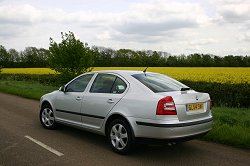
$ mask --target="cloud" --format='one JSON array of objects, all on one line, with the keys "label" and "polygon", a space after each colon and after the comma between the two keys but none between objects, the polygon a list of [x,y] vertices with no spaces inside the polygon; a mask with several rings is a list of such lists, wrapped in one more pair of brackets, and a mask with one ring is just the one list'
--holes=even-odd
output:
[{"label": "cloud", "polygon": [[194,45],[199,46],[204,45],[215,44],[219,42],[217,39],[208,38],[196,40],[189,42],[190,45]]},{"label": "cloud", "polygon": [[61,41],[60,32],[66,32],[70,31],[74,32],[77,38],[89,44],[115,48],[148,49],[165,51],[176,54],[183,53],[201,52],[208,53],[230,52],[232,47],[240,48],[244,51],[250,51],[247,45],[249,40],[250,14],[249,2],[244,0],[213,0],[204,2],[193,0],[183,0],[179,1],[169,0],[151,0],[121,1],[126,7],[115,6],[103,11],[99,1],[92,1],[92,7],[98,6],[98,10],[93,8],[89,8],[84,1],[78,1],[78,6],[85,5],[83,10],[79,7],[69,8],[66,6],[69,2],[65,0],[58,6],[51,5],[51,1],[44,1],[39,2],[33,1],[29,4],[24,4],[11,1],[6,1],[0,5],[0,38],[1,44],[20,49],[28,46],[43,47],[48,48],[49,40],[49,36],[57,41]]},{"label": "cloud", "polygon": [[127,35],[134,34],[157,36],[166,34],[166,32],[185,28],[191,28],[198,27],[208,22],[208,18],[206,16],[204,12],[199,5],[195,4],[188,3],[184,3],[160,1],[155,1],[148,3],[139,3],[131,5],[128,11],[120,15],[117,25],[114,25],[114,29],[122,33]]},{"label": "cloud", "polygon": [[166,34],[166,32],[179,29],[198,27],[208,21],[208,19],[199,5],[188,3],[183,4],[175,2],[153,1],[149,3],[133,3],[127,11],[118,13],[101,13],[89,11],[82,11],[67,13],[60,9],[49,10],[41,10],[27,4],[16,6],[8,5],[0,7],[0,24],[14,24],[18,26],[44,23],[61,24],[77,24],[84,28],[96,28],[101,27],[105,31],[109,30],[116,31],[123,34],[130,35],[142,35],[157,36]]},{"label": "cloud", "polygon": [[12,37],[16,37],[20,35],[25,29],[26,28],[21,27],[17,27],[12,24],[0,24],[0,38],[2,38],[6,39],[10,37],[10,36]]},{"label": "cloud", "polygon": [[162,21],[153,20],[149,21],[141,21],[131,20],[127,22],[123,22],[119,25],[118,26],[114,26],[114,30],[115,29],[120,32],[127,35],[134,34],[148,35],[153,36],[157,36],[166,34],[167,31],[175,30],[183,28],[189,28],[196,27],[197,25],[195,22],[181,18],[175,19],[170,19]]},{"label": "cloud", "polygon": [[[106,27],[102,25],[104,25],[106,18],[100,17],[104,15],[97,13],[93,13],[88,11],[84,12],[76,12],[68,13],[61,9],[44,9],[42,10],[28,4],[22,5],[4,5],[0,6],[0,39],[15,38],[26,36],[26,39],[22,39],[27,41],[27,36],[33,36],[34,40],[30,42],[35,44],[36,38],[42,34],[48,34],[52,35],[57,30],[59,35],[61,31],[66,31],[77,29],[90,29],[94,29],[98,27]],[[110,14],[106,14],[107,16]]]},{"label": "cloud", "polygon": [[111,36],[109,31],[104,31],[96,35],[96,38],[103,41],[111,39]]},{"label": "cloud", "polygon": [[246,32],[240,37],[239,38],[240,41],[243,42],[250,42],[250,31]]},{"label": "cloud", "polygon": [[6,5],[4,6],[0,6],[0,20],[1,24],[6,24],[4,23],[11,24],[22,24],[27,25],[25,24],[30,24],[36,21],[41,17],[41,13],[32,6],[30,5],[26,5],[16,6],[10,5]]},{"label": "cloud", "polygon": [[97,23],[103,22],[105,17],[103,17],[104,15],[100,13],[94,13],[90,11],[82,12],[76,12],[68,13],[64,11],[61,9],[52,9],[42,10],[28,4],[23,4],[25,5],[15,5],[17,6],[10,5],[0,6],[0,22],[2,23],[15,24],[24,24],[31,25],[29,24],[49,23],[47,22],[54,23],[79,23],[83,22],[91,24],[97,25]]},{"label": "cloud", "polygon": [[150,35],[134,34],[126,34],[119,32],[113,32],[111,36],[111,39],[115,41],[118,41],[126,43],[127,42],[133,42],[137,43],[135,42],[142,43],[156,43],[161,41],[165,38],[166,40],[166,37],[161,35],[156,35],[152,36]]},{"label": "cloud", "polygon": [[220,0],[218,1],[214,1],[215,4],[218,12],[222,18],[225,22],[233,23],[248,22],[250,19],[250,1],[248,0]]}]

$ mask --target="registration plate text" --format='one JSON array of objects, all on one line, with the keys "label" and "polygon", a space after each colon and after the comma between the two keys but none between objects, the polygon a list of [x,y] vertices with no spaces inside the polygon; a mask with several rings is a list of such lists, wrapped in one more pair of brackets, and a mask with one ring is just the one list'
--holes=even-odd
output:
[{"label": "registration plate text", "polygon": [[187,110],[188,112],[199,111],[204,110],[204,103],[196,103],[192,104],[188,104],[188,109]]}]

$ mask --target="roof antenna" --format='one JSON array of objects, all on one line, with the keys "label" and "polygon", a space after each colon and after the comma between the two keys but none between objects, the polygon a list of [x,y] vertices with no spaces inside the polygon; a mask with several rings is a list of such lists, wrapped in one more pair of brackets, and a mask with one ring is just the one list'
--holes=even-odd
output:
[{"label": "roof antenna", "polygon": [[146,76],[146,72],[148,67],[146,67],[143,72],[144,72],[144,73]]}]

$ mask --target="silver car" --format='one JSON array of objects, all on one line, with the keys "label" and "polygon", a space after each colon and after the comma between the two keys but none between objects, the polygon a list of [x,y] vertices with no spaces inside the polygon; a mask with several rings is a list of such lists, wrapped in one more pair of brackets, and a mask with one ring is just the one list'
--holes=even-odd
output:
[{"label": "silver car", "polygon": [[54,129],[58,123],[69,125],[107,136],[110,144],[113,150],[118,153],[123,154],[127,153],[133,148],[136,141],[141,139],[160,140],[167,142],[185,139],[191,139],[208,132],[212,127],[211,100],[209,94],[197,92],[183,84],[171,78],[161,74],[149,72],[113,70],[111,71],[98,71],[83,74],[75,78],[58,90],[41,97],[40,104],[40,121],[44,128],[49,129]]}]

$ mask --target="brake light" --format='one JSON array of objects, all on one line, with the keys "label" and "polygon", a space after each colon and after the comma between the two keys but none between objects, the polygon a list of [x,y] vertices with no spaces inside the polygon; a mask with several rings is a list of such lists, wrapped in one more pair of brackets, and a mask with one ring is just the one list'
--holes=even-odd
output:
[{"label": "brake light", "polygon": [[168,97],[165,97],[159,100],[158,103],[156,113],[156,115],[175,115],[177,114],[175,104],[173,98],[170,96],[166,96]]}]

